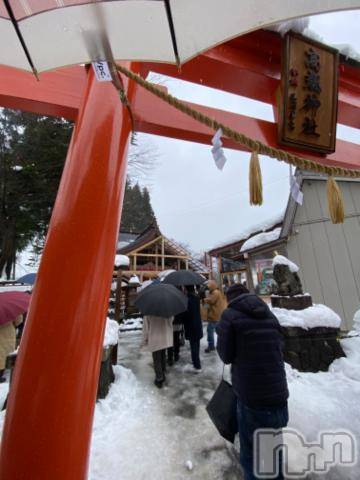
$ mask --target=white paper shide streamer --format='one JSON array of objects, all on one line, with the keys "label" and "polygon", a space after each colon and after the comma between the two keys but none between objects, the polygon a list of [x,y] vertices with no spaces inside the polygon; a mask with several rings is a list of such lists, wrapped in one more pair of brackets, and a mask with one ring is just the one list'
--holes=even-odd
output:
[{"label": "white paper shide streamer", "polygon": [[223,144],[221,140],[221,136],[223,135],[223,132],[221,128],[217,130],[211,141],[213,145],[213,147],[211,150],[216,166],[219,170],[223,170],[223,168],[227,160],[224,154],[224,152],[222,148]]},{"label": "white paper shide streamer", "polygon": [[290,191],[291,195],[295,202],[299,204],[299,205],[303,205],[303,193],[302,193],[299,185],[297,182],[296,178],[292,173],[292,169],[290,164]]}]

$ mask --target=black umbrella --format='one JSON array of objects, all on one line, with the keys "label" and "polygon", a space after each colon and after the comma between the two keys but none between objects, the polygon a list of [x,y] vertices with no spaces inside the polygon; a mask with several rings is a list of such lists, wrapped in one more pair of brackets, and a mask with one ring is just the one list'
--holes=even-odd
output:
[{"label": "black umbrella", "polygon": [[170,284],[178,286],[182,286],[199,285],[203,284],[207,280],[203,276],[195,272],[188,270],[179,270],[174,272],[173,272],[166,276],[163,283]]},{"label": "black umbrella", "polygon": [[187,310],[187,304],[188,302],[186,296],[174,286],[162,283],[151,285],[146,288],[138,294],[135,304],[143,315],[152,315],[167,318],[183,312]]}]

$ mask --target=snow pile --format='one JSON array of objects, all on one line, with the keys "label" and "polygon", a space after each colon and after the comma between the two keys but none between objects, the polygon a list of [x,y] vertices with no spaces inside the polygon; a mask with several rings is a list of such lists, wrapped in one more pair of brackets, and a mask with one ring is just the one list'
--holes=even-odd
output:
[{"label": "snow pile", "polygon": [[346,59],[350,58],[360,62],[360,53],[357,51],[355,49],[352,45],[348,44],[333,44],[332,46],[338,50],[341,54],[345,56]]},{"label": "snow pile", "polygon": [[140,284],[140,281],[137,275],[134,275],[130,278],[129,283],[129,284],[133,284],[135,285]]},{"label": "snow pile", "polygon": [[0,292],[7,292],[16,291],[25,292],[32,291],[33,287],[32,285],[5,285],[0,287]]},{"label": "snow pile", "polygon": [[[8,380],[7,382],[1,383],[0,384],[0,412],[6,400],[8,393],[9,389],[9,385]],[[0,432],[2,428],[3,418],[0,414]]]},{"label": "snow pile", "polygon": [[139,383],[132,372],[120,366],[114,366],[114,372],[116,378],[106,399],[102,400],[96,405],[91,450],[89,476],[89,480],[136,480],[156,478],[167,479],[183,478],[174,476],[174,471],[179,461],[184,469],[185,458],[181,458],[178,452],[181,437],[177,438],[178,432],[173,432],[169,425],[169,417],[164,414],[163,400],[159,393]]},{"label": "snow pile", "polygon": [[359,310],[355,313],[354,317],[353,322],[353,330],[360,333],[360,310]]},{"label": "snow pile", "polygon": [[117,267],[129,267],[130,265],[130,261],[129,257],[125,255],[118,254],[116,255],[115,256],[114,265]]},{"label": "snow pile", "polygon": [[103,345],[105,347],[112,345],[116,345],[118,343],[119,329],[119,325],[116,321],[109,318],[107,318],[104,338]]},{"label": "snow pile", "polygon": [[266,30],[274,31],[279,33],[283,36],[289,31],[291,30],[297,33],[302,33],[309,27],[310,21],[310,17],[302,17],[304,18],[299,18],[275,24],[266,28]]},{"label": "snow pile", "polygon": [[232,243],[238,242],[247,238],[251,235],[257,232],[261,231],[265,231],[270,229],[283,221],[285,212],[281,211],[271,217],[267,217],[266,219],[247,228],[240,232],[238,236],[229,238],[227,241],[221,243],[214,246],[214,249],[222,247]]},{"label": "snow pile", "polygon": [[286,327],[299,327],[305,329],[305,330],[317,327],[339,328],[341,323],[341,318],[335,312],[325,305],[319,304],[314,304],[314,305],[303,310],[289,310],[281,308],[274,308],[269,306],[274,315],[277,317],[281,326]]},{"label": "snow pile", "polygon": [[142,330],[143,322],[143,318],[141,317],[136,317],[138,318],[129,319],[125,319],[121,325],[120,326],[120,332],[134,331],[138,330]]},{"label": "snow pile", "polygon": [[293,262],[291,261],[286,257],[282,255],[276,255],[273,260],[273,269],[277,264],[286,265],[287,265],[292,273],[296,273],[299,271],[299,267]]},{"label": "snow pile", "polygon": [[[310,373],[299,372],[287,365],[287,376],[290,394],[289,401],[289,411],[290,415],[289,428],[294,428],[303,434],[307,442],[317,441],[319,432],[349,431],[357,438],[357,454],[359,458],[360,442],[359,434],[360,430],[360,417],[358,413],[360,390],[360,338],[353,338],[340,341],[347,357],[334,360],[328,372]],[[360,463],[358,462],[353,467],[336,466],[324,476],[314,477],[315,478],[330,480],[358,480],[360,476]],[[292,449],[289,444],[290,462],[290,468],[299,470],[299,466],[304,464],[304,460],[300,455],[299,449]]]},{"label": "snow pile", "polygon": [[257,234],[245,241],[240,250],[240,252],[243,252],[265,244],[276,240],[280,237],[281,230],[281,226],[269,232],[265,232]]},{"label": "snow pile", "polygon": [[310,17],[305,17],[287,21],[267,27],[266,30],[274,31],[280,33],[281,36],[284,36],[287,32],[292,31],[302,34],[306,37],[321,43],[326,44],[336,49],[343,55],[347,58],[355,59],[353,60],[360,62],[360,54],[352,45],[348,44],[332,44],[326,41],[315,31],[309,28],[310,21]]}]

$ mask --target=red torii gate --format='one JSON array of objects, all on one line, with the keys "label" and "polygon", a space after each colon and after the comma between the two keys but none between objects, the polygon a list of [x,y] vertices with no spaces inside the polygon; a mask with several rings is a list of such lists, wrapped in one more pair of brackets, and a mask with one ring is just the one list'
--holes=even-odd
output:
[{"label": "red torii gate", "polygon": [[[31,478],[42,480],[86,479],[88,454],[99,369],[105,319],[126,175],[126,156],[131,123],[127,109],[121,105],[117,91],[110,83],[97,83],[92,71],[82,67],[72,67],[41,75],[41,81],[37,82],[32,75],[0,66],[0,104],[5,107],[22,109],[42,114],[63,116],[76,122],[53,214],[17,364],[8,405],[0,458],[0,478],[6,480]],[[127,63],[127,67],[144,75],[150,70],[273,104],[276,119],[276,93],[280,77],[281,37],[273,32],[258,31],[212,49],[184,65],[181,71],[170,65]],[[209,144],[213,132],[125,80],[124,84],[135,117],[135,130]],[[360,66],[341,63],[338,122],[360,129]],[[277,146],[276,124],[203,106],[195,106],[221,121],[268,145]],[[327,164],[360,168],[360,146],[339,140],[335,154],[324,157],[297,150],[305,156]],[[225,146],[238,149],[241,145],[225,140]]]}]

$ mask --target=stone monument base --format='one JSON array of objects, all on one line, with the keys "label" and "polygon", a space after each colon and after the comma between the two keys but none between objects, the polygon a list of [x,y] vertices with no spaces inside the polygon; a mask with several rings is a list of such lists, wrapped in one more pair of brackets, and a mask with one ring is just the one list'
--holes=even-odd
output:
[{"label": "stone monument base", "polygon": [[272,307],[277,308],[283,308],[289,310],[303,310],[313,305],[312,298],[310,295],[283,296],[282,296],[272,295],[271,300]]},{"label": "stone monument base", "polygon": [[318,327],[307,330],[297,327],[281,327],[284,338],[284,361],[296,369],[303,372],[310,372],[327,371],[331,363],[336,359],[342,357],[346,357],[338,338],[340,330],[336,328]]}]

